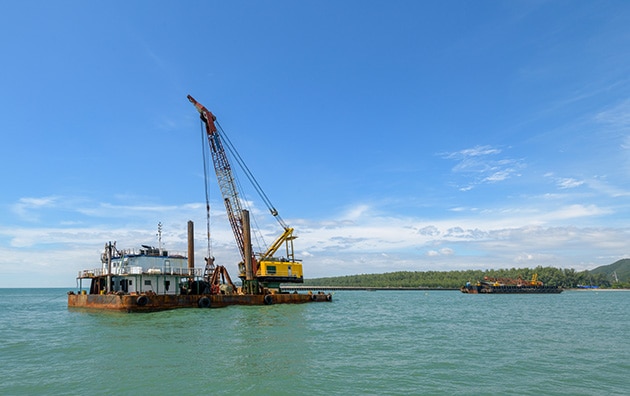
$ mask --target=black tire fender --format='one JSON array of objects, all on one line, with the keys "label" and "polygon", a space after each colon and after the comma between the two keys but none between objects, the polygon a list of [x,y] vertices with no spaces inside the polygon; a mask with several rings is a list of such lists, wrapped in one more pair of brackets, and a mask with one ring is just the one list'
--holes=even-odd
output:
[{"label": "black tire fender", "polygon": [[142,295],[137,298],[136,302],[138,306],[145,306],[149,301],[148,297],[146,295]]},{"label": "black tire fender", "polygon": [[201,297],[198,302],[198,306],[201,308],[210,308],[211,306],[211,300],[207,297]]},{"label": "black tire fender", "polygon": [[267,305],[272,305],[274,302],[272,295],[268,294],[264,296],[264,304]]}]

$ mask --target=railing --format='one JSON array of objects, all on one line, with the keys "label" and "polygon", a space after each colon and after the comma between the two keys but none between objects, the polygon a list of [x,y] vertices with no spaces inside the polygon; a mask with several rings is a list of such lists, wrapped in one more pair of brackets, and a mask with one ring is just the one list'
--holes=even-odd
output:
[{"label": "railing", "polygon": [[174,267],[151,268],[144,270],[140,267],[133,267],[125,266],[127,267],[113,268],[111,274],[108,274],[107,269],[99,268],[79,271],[78,278],[91,278],[110,275],[167,275],[188,276],[194,276],[199,277],[203,275],[203,268],[192,268],[194,269]]},{"label": "railing", "polygon": [[[118,254],[115,254],[113,258],[120,258],[126,256],[137,256],[142,255],[146,253],[148,249],[142,248],[130,248],[128,249],[124,249],[118,250]],[[166,249],[161,250],[168,252],[168,256],[173,257],[186,257],[186,253],[179,251],[173,251]],[[157,256],[162,257],[161,254],[148,254],[148,256]]]}]

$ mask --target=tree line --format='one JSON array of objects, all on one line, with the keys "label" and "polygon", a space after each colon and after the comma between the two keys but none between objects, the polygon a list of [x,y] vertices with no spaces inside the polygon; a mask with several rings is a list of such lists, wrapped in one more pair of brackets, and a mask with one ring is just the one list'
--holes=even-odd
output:
[{"label": "tree line", "polygon": [[539,266],[533,269],[527,268],[519,268],[488,270],[438,271],[402,271],[379,274],[365,274],[309,279],[304,279],[304,284],[310,286],[340,286],[363,287],[406,287],[459,288],[468,282],[475,283],[487,277],[492,278],[507,278],[529,280],[536,274],[545,285],[558,286],[565,288],[575,288],[579,285],[597,286],[604,289],[613,286],[605,274],[592,274],[587,270],[578,272],[573,269],[565,269]]}]

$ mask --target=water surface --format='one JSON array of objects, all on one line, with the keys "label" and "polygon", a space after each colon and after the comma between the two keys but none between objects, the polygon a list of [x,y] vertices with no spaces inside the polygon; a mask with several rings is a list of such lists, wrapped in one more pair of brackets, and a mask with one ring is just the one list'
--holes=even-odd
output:
[{"label": "water surface", "polygon": [[0,289],[0,395],[38,394],[57,395],[98,394],[124,394],[303,395],[311,394],[422,395],[426,394],[613,395],[630,394],[630,344],[629,340],[630,292],[568,291],[558,295],[468,295],[452,291],[416,291],[336,292],[332,303],[249,307],[237,306],[218,309],[185,309],[139,315],[67,309],[65,289]]}]

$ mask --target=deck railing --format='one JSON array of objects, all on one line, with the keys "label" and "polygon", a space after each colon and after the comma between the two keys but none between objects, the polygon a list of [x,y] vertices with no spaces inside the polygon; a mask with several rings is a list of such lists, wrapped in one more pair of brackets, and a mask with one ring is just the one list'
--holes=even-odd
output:
[{"label": "deck railing", "polygon": [[[168,267],[156,268],[158,267],[150,268],[145,270],[140,267],[128,267],[112,268],[111,275],[166,275],[189,276],[194,276],[198,277],[203,275],[203,268],[191,268]],[[109,275],[107,270],[102,268],[91,269],[79,271],[78,278],[91,278]]]}]

